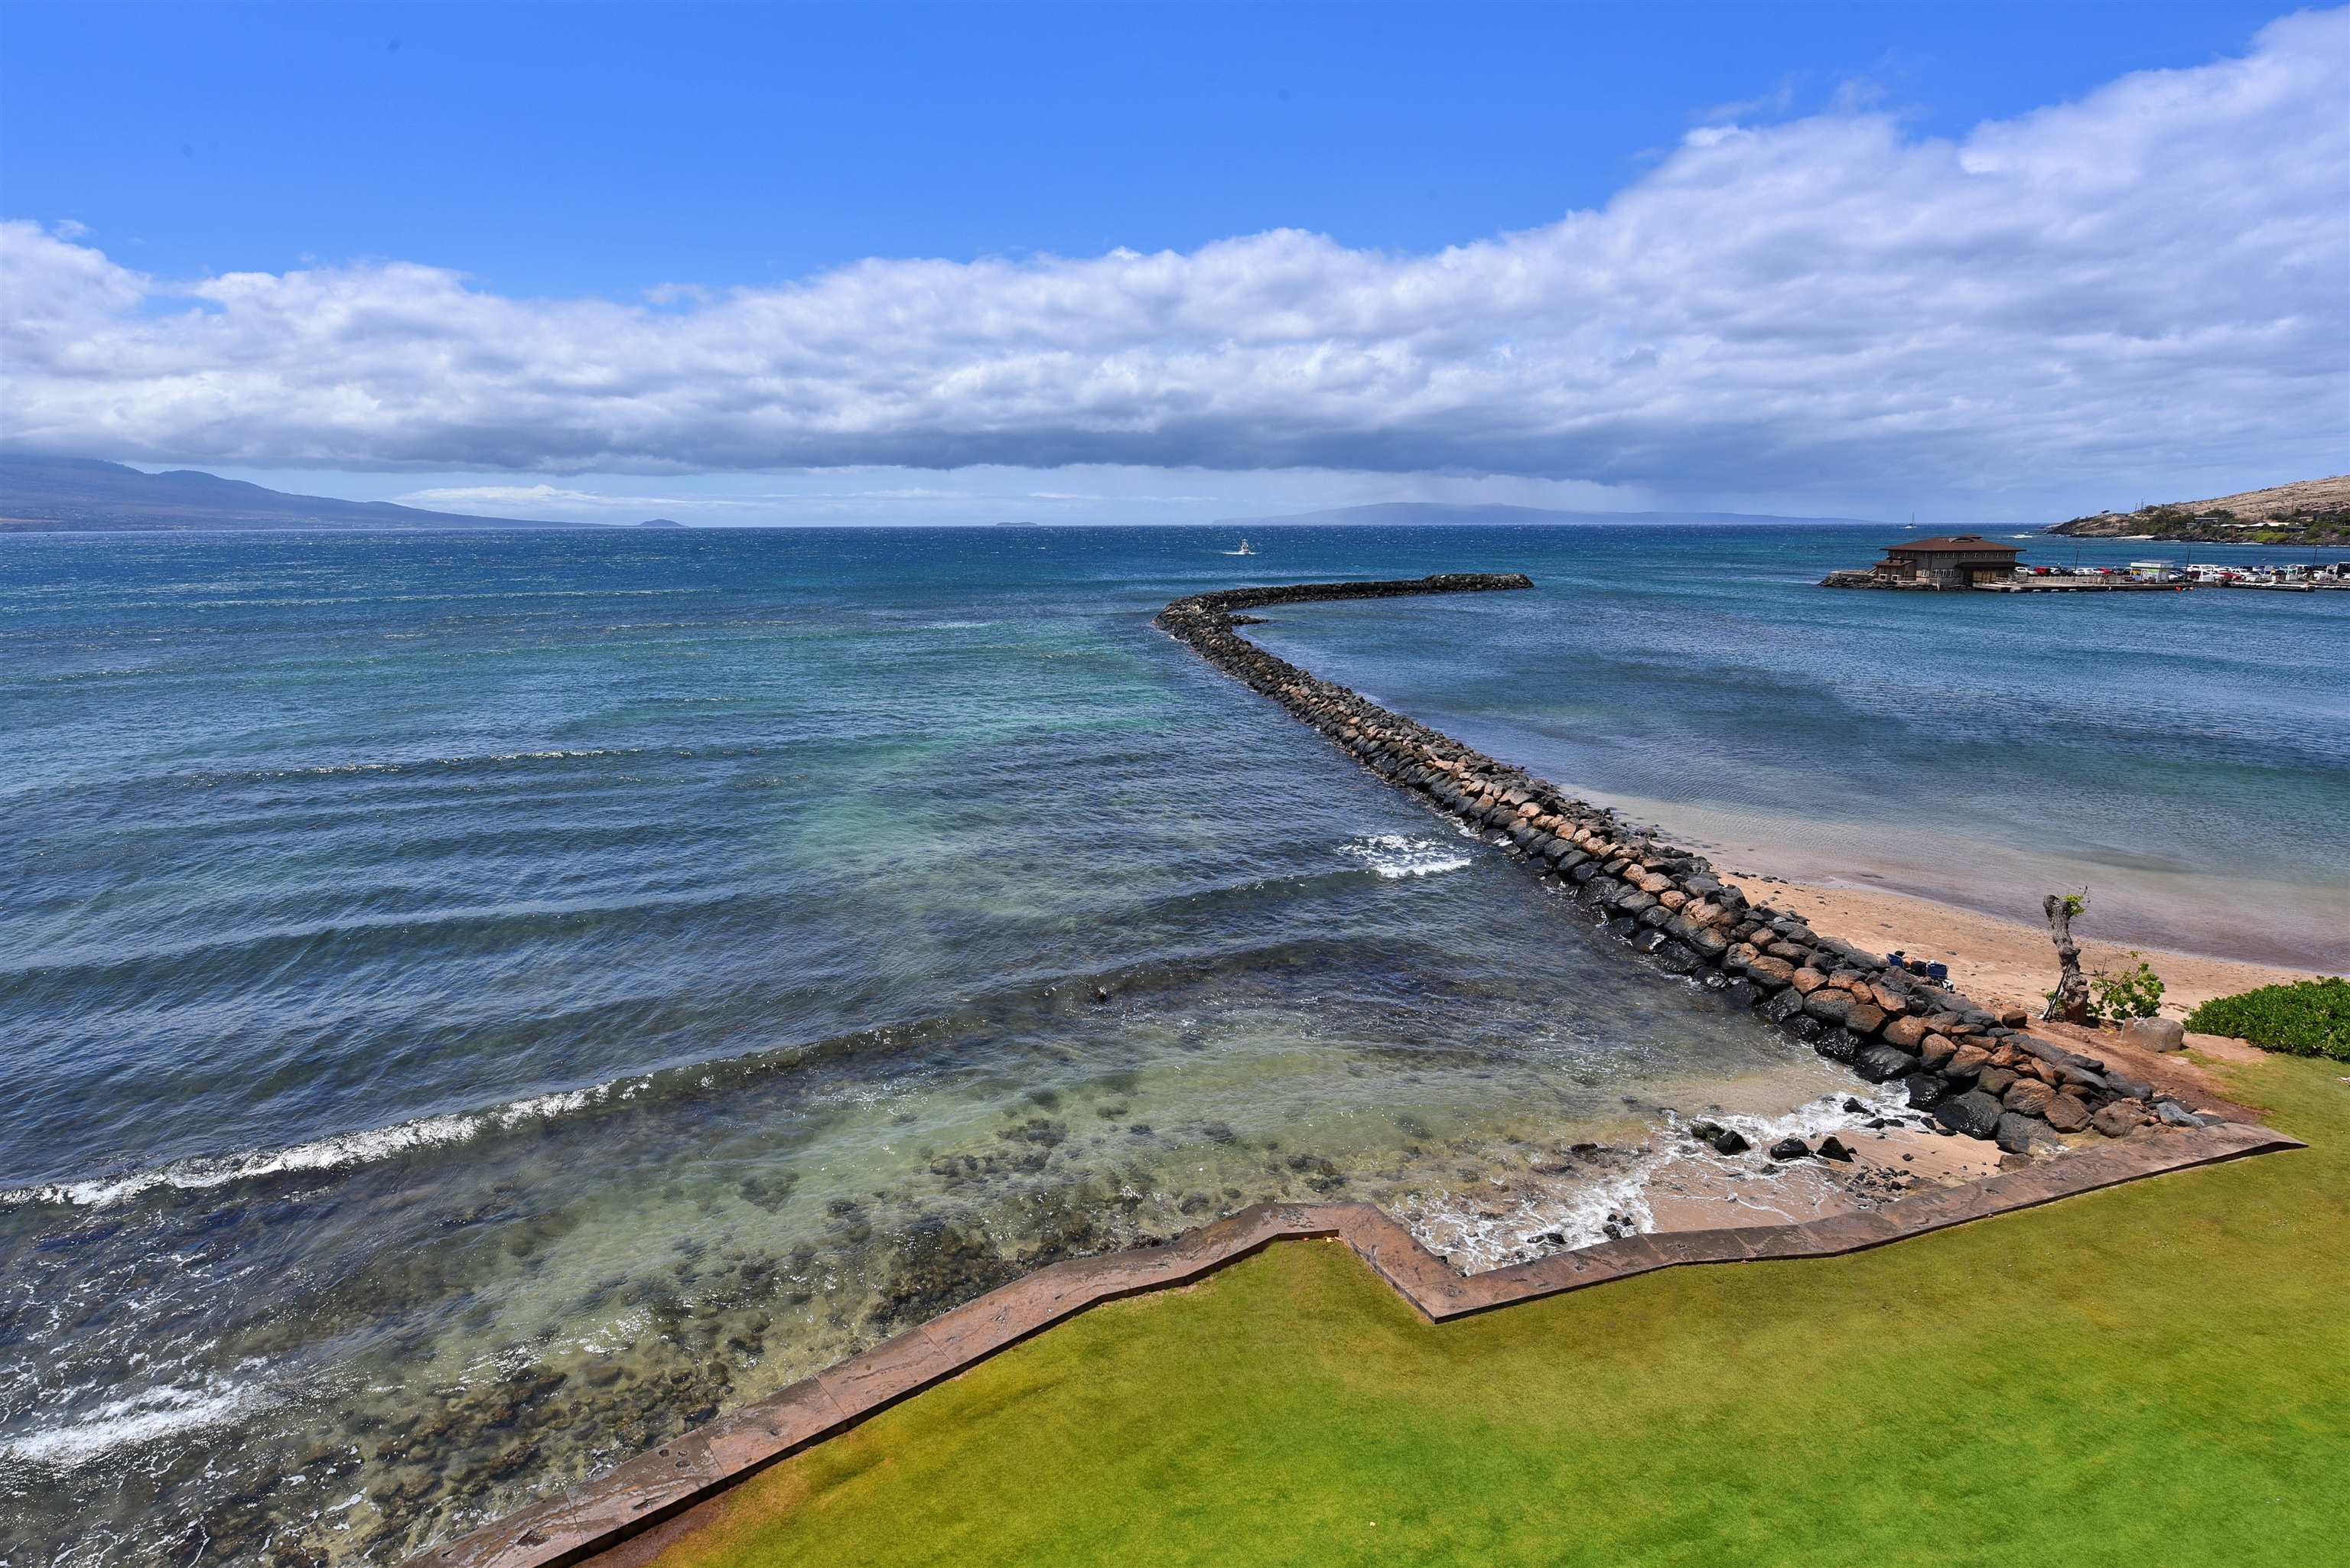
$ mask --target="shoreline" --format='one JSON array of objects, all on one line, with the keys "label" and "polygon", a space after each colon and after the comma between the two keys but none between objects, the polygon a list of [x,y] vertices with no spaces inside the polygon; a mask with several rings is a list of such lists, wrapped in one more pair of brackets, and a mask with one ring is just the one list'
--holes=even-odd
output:
[{"label": "shoreline", "polygon": [[[1771,886],[1773,898],[1822,927],[1859,941],[1878,934],[1902,945],[1907,956],[1948,963],[1953,986],[1998,1008],[2019,1007],[2036,1013],[2057,972],[2054,950],[2045,928],[1906,890],[1762,876],[1749,878]],[[2266,985],[2324,977],[2325,971],[2077,934],[2085,971],[2126,969],[2137,953],[2165,982],[2160,1015],[2181,1019],[2203,1002]]]},{"label": "shoreline", "polygon": [[[1180,1285],[1279,1239],[1336,1236],[1432,1323],[1679,1264],[1837,1255],[2149,1175],[2298,1145],[2234,1115],[2196,1113],[2189,1102],[2209,1103],[2190,1064],[2156,1062],[2094,1037],[2029,1026],[2020,1007],[1991,1011],[1967,995],[1925,986],[1854,942],[1860,908],[1835,888],[1793,888],[1820,905],[1822,931],[1792,897],[1764,904],[1724,877],[1790,885],[1729,870],[1533,776],[1265,653],[1232,630],[1254,618],[1230,613],[1275,602],[1530,587],[1523,576],[1457,575],[1417,579],[1233,590],[1176,601],[1157,622],[1216,667],[1283,706],[1396,787],[1419,795],[1564,895],[1558,913],[1621,944],[1630,960],[1682,979],[1760,1018],[1854,1074],[1852,1094],[1821,1101],[1853,1127],[1847,1137],[1790,1137],[1768,1152],[1711,1123],[1668,1119],[1641,1176],[1644,1219],[1598,1241],[1467,1273],[1451,1252],[1481,1251],[1471,1235],[1419,1237],[1410,1217],[1359,1204],[1257,1205],[1149,1249],[1047,1265],[576,1488],[412,1558],[437,1565],[576,1563],[682,1514],[727,1486],[1098,1302]],[[1907,900],[1902,936],[1953,936],[1925,900]],[[1496,1192],[1491,1221],[1538,1191]],[[2011,950],[2026,929],[2002,921]]]},{"label": "shoreline", "polygon": [[[1876,819],[1836,820],[1762,805],[1696,805],[1594,791],[1585,796],[1658,836],[1700,851],[1731,876],[1777,892],[1791,889],[1854,912],[1856,933],[1879,934],[1890,910],[1957,931],[2008,967],[2010,949],[2036,942],[2052,977],[2054,959],[2037,908],[2041,893],[2089,888],[2089,912],[2076,931],[2088,970],[2112,965],[2133,948],[2142,951],[2168,982],[2171,971],[2210,976],[2180,987],[2180,996],[2209,983],[2224,988],[2196,994],[2195,1001],[2275,981],[2350,972],[2350,943],[2335,933],[2350,929],[2350,892],[2210,872],[2154,871],[1970,840],[1955,858],[1902,855],[1900,836]],[[1932,940],[1923,926],[1893,929],[1920,945]],[[2014,997],[2036,1006],[2044,981]],[[2230,987],[2226,976],[2259,976]],[[1912,956],[1950,959],[1919,948]]]}]

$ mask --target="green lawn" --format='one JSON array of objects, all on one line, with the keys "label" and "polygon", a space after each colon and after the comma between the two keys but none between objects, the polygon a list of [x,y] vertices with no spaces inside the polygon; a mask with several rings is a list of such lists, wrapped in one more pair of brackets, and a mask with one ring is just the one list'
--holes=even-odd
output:
[{"label": "green lawn", "polygon": [[663,1568],[953,1563],[1685,1563],[2350,1564],[2350,1088],[2337,1062],[2275,1059],[2232,1075],[2233,1090],[2312,1148],[2174,1175],[1842,1259],[1675,1270],[1440,1327],[1427,1326],[1335,1242],[1284,1243],[1189,1291],[1099,1308],[749,1482],[660,1561]]}]

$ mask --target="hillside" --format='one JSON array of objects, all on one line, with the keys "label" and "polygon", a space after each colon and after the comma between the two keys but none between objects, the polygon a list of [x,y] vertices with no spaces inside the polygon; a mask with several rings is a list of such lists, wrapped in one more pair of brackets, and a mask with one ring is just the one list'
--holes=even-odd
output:
[{"label": "hillside", "polygon": [[0,454],[0,531],[81,530],[126,531],[315,528],[512,529],[583,526],[577,524],[440,513],[386,503],[365,503],[287,493],[196,471],[182,470],[153,474],[103,461]]},{"label": "hillside", "polygon": [[2104,513],[2054,525],[2050,533],[2082,537],[2144,537],[2187,542],[2278,545],[2350,545],[2350,475],[2336,475],[2197,501],[2163,504],[2127,513]]}]

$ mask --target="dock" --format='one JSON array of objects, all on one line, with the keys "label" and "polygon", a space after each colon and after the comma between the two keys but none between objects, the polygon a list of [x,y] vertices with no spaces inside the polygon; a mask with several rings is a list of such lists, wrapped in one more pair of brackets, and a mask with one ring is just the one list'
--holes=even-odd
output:
[{"label": "dock", "polygon": [[2182,568],[2162,560],[2133,560],[2126,568],[2025,566],[2017,548],[1974,533],[1899,542],[1885,547],[1885,557],[1870,567],[1831,570],[1820,586],[1835,588],[1917,592],[2060,593],[2182,593],[2204,587],[2301,593],[2350,589],[2350,561],[2256,566],[2241,572],[2210,563],[2190,563]]},{"label": "dock", "polygon": [[1974,581],[1970,586],[1972,591],[1993,593],[2094,592],[2138,592],[2176,593],[2189,591],[2196,585],[2137,579],[2119,576],[2020,576],[2004,579]]}]

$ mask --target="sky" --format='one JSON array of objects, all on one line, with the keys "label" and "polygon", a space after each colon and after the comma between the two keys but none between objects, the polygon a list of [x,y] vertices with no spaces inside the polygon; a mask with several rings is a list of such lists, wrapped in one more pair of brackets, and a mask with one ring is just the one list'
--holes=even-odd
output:
[{"label": "sky", "polygon": [[286,489],[516,516],[711,522],[1201,521],[1395,498],[2028,523],[2344,471],[2350,456],[2350,13],[2224,4],[1356,6],[45,5],[0,5],[0,446],[218,472]]}]

